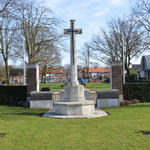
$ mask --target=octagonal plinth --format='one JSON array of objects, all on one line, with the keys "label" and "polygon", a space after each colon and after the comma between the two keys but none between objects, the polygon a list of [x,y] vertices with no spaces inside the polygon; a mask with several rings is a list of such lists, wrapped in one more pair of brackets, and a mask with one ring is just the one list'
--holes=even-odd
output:
[{"label": "octagonal plinth", "polygon": [[109,115],[107,113],[99,109],[97,110],[95,110],[94,105],[94,101],[92,101],[86,100],[88,101],[78,102],[56,102],[54,103],[55,109],[53,110],[51,110],[43,115],[45,117],[57,118],[66,119],[84,118],[92,118],[105,116]]},{"label": "octagonal plinth", "polygon": [[84,101],[82,102],[56,102],[54,103],[55,111],[56,114],[69,115],[86,115],[94,113],[94,101]]}]

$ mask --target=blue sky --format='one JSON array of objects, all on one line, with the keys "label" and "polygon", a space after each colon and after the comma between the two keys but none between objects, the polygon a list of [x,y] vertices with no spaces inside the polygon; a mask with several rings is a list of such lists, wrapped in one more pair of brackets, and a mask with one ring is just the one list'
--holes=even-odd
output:
[{"label": "blue sky", "polygon": [[[75,19],[76,21],[76,27],[78,28],[82,28],[83,32],[83,34],[77,36],[77,47],[78,53],[81,51],[83,46],[85,42],[89,42],[94,34],[97,34],[100,30],[100,28],[104,28],[106,27],[106,23],[112,19],[116,18],[119,16],[127,16],[130,12],[130,0],[45,0],[46,3],[45,3],[47,7],[51,8],[55,15],[65,21],[65,28],[69,28],[70,25],[69,22],[70,19]],[[63,64],[69,63],[69,60],[65,58],[70,56],[66,52],[63,56],[62,64],[65,65]]]}]

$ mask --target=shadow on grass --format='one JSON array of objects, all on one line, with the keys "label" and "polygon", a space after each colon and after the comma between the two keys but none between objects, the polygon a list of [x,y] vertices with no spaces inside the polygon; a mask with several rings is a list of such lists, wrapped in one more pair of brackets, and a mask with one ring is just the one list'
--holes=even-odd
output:
[{"label": "shadow on grass", "polygon": [[11,116],[16,116],[14,115],[23,116],[37,116],[41,117],[45,112],[41,113],[27,112],[23,112],[19,113],[2,113],[1,112],[0,117],[4,116],[8,116],[6,115]]},{"label": "shadow on grass", "polygon": [[12,107],[13,109],[17,109],[16,110],[24,108],[23,106],[11,105],[0,105],[0,108],[3,109],[4,108],[5,110],[7,106],[9,108]]},{"label": "shadow on grass", "polygon": [[148,104],[141,103],[137,104],[132,104],[124,106],[114,107],[103,108],[105,109],[103,110],[108,109],[123,109],[126,108],[124,109],[133,108],[137,108],[135,109],[142,108],[150,108],[150,103]]},{"label": "shadow on grass", "polygon": [[17,113],[16,115],[31,116],[42,116],[40,115],[44,113],[36,113],[26,112],[24,113]]},{"label": "shadow on grass", "polygon": [[148,108],[149,107],[150,109],[150,103],[148,104],[146,104],[142,103],[144,104],[141,103],[139,104],[132,104],[125,107],[128,108]]}]

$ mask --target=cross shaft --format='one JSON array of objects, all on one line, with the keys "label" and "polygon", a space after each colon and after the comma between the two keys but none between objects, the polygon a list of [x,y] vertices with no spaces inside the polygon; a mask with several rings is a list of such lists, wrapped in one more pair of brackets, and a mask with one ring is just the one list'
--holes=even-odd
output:
[{"label": "cross shaft", "polygon": [[70,84],[73,85],[78,85],[77,73],[77,69],[76,56],[76,40],[75,35],[78,34],[82,34],[82,29],[75,29],[75,20],[70,20],[70,29],[64,29],[64,34],[70,34],[70,63],[71,77]]}]

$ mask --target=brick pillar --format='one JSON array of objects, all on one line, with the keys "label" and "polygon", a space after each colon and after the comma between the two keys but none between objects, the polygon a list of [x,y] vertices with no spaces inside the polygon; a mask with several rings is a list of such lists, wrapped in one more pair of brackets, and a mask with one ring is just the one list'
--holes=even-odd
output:
[{"label": "brick pillar", "polygon": [[122,75],[122,66],[121,62],[117,61],[113,62],[112,63],[110,66],[110,79],[111,89],[118,89],[119,90],[120,98],[121,99],[123,99],[123,90]]},{"label": "brick pillar", "polygon": [[39,66],[36,64],[30,64],[28,65],[27,66],[27,95],[30,96],[30,92],[33,91],[39,91]]}]

